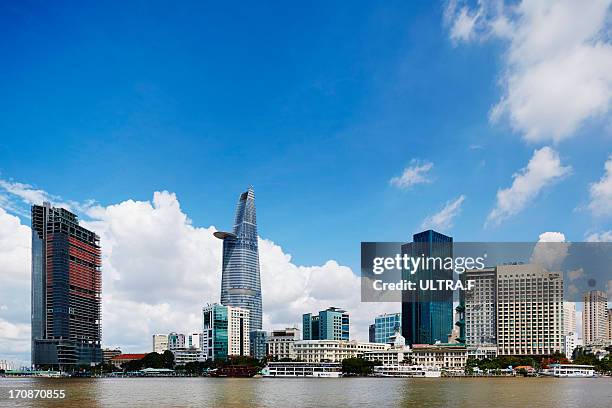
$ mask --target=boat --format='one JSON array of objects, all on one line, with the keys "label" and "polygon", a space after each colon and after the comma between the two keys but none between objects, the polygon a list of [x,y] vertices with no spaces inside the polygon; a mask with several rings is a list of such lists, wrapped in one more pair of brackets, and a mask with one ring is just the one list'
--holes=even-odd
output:
[{"label": "boat", "polygon": [[265,377],[294,377],[317,378],[338,378],[342,376],[342,367],[341,363],[327,362],[316,363],[302,362],[269,362],[267,366],[262,371],[262,375]]},{"label": "boat", "polygon": [[208,371],[208,375],[211,377],[254,377],[259,371],[259,367],[245,366],[227,366],[221,367]]},{"label": "boat", "polygon": [[417,365],[408,365],[397,364],[393,365],[374,366],[373,370],[373,375],[377,377],[389,377],[412,378],[436,378],[441,377],[441,371],[435,367],[429,367]]},{"label": "boat", "polygon": [[547,369],[542,370],[541,374],[545,376],[550,376],[560,378],[590,378],[595,376],[594,366],[590,365],[566,364],[559,364],[550,364]]}]

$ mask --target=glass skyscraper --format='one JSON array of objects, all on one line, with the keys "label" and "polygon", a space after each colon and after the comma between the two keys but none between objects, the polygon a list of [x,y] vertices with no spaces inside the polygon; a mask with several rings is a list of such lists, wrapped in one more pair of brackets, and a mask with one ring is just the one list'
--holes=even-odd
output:
[{"label": "glass skyscraper", "polygon": [[303,314],[303,340],[349,340],[349,314],[344,310],[335,307],[331,307],[323,311],[320,311],[318,315],[313,315],[309,313]]},{"label": "glass skyscraper", "polygon": [[[434,344],[437,340],[445,344],[453,329],[453,296],[452,291],[441,290],[433,291],[417,290],[413,292],[404,292],[402,302],[402,334],[408,344]],[[431,230],[412,235],[414,242],[402,245],[402,254],[407,254],[413,257],[439,257],[444,258],[453,256],[452,246],[453,242],[452,237]],[[402,278],[410,280],[416,277],[420,280],[453,280],[453,271],[433,268],[425,269],[420,268],[414,276],[406,276]]]},{"label": "glass skyscraper", "polygon": [[48,203],[32,206],[32,263],[31,286],[31,356],[33,366],[66,369],[79,365],[87,365],[102,362],[101,339],[101,266],[99,238],[95,233],[80,226],[76,215],[62,208],[54,208]]},{"label": "glass skyscraper", "polygon": [[385,314],[375,317],[374,330],[374,342],[379,343],[389,343],[396,330],[401,331],[401,313],[393,313],[389,314]]},{"label": "glass skyscraper", "polygon": [[216,231],[213,236],[223,240],[222,278],[221,289],[221,304],[245,309],[250,312],[250,330],[257,330],[262,328],[262,300],[258,248],[258,240],[256,216],[255,197],[253,188],[249,187],[247,191],[240,194],[235,215],[235,220],[232,232]]}]

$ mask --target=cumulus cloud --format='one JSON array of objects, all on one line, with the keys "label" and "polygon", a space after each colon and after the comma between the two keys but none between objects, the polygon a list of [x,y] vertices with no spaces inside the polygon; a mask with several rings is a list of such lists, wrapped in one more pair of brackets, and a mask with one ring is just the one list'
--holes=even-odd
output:
[{"label": "cumulus cloud", "polygon": [[491,110],[492,122],[506,116],[514,129],[521,133],[525,140],[532,142],[559,141],[572,136],[579,127],[589,119],[608,115],[612,98],[612,45],[607,31],[611,0],[589,0],[581,1],[565,0],[543,1],[523,0],[509,5],[501,0],[479,1],[475,7],[467,5],[464,1],[449,1],[445,11],[445,19],[449,29],[449,36],[454,43],[499,38],[506,40],[507,48],[500,80],[503,90],[502,98]]},{"label": "cumulus cloud", "polygon": [[534,248],[531,258],[531,262],[540,265],[549,270],[554,270],[560,267],[568,254],[570,244],[566,242],[564,233],[559,232],[545,232],[539,235],[539,239]]},{"label": "cumulus cloud", "polygon": [[588,242],[612,242],[612,231],[603,231],[599,232],[594,232],[589,234],[585,237],[585,241]]},{"label": "cumulus cloud", "polygon": [[391,178],[390,184],[402,189],[407,189],[416,184],[430,183],[432,181],[428,176],[429,171],[433,168],[433,163],[426,161],[422,162],[416,159],[410,161],[410,166],[406,167],[401,175]]},{"label": "cumulus cloud", "polygon": [[498,190],[496,206],[489,214],[487,219],[487,223],[499,224],[503,220],[522,211],[528,203],[537,197],[541,190],[568,175],[571,171],[571,167],[562,165],[558,153],[549,147],[544,147],[535,151],[527,166],[513,175],[513,182],[510,188]]},{"label": "cumulus cloud", "polygon": [[452,228],[454,219],[461,211],[462,204],[465,200],[465,195],[461,195],[453,200],[446,202],[445,206],[438,212],[432,215],[426,217],[421,226],[422,229],[434,229],[443,231],[447,231]]},{"label": "cumulus cloud", "polygon": [[[102,325],[104,346],[120,346],[125,351],[150,351],[152,334],[176,331],[187,333],[201,330],[201,308],[207,303],[219,302],[220,293],[221,257],[222,242],[212,236],[216,227],[196,227],[183,211],[175,194],[164,191],[154,193],[151,201],[126,200],[112,205],[91,207],[83,224],[101,236],[103,286]],[[377,313],[399,311],[399,303],[362,303],[360,281],[350,268],[330,260],[321,265],[305,266],[295,264],[279,245],[268,239],[259,238],[265,330],[301,324],[301,313],[314,312],[332,306],[345,307],[351,314],[351,338],[367,339],[367,327]],[[0,356],[4,357],[29,350],[29,306],[30,228],[21,224],[18,218],[0,209],[0,293],[0,304],[8,306],[8,312],[0,307]],[[28,359],[30,353],[23,353],[21,358]]]},{"label": "cumulus cloud", "polygon": [[612,154],[605,163],[604,168],[605,172],[599,181],[591,184],[589,189],[590,197],[590,201],[587,208],[596,216],[608,216],[612,215]]}]

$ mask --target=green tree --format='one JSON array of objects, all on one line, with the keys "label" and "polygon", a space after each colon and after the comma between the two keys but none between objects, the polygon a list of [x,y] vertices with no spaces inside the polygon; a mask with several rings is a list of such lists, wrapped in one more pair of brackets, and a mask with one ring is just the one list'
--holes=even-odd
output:
[{"label": "green tree", "polygon": [[371,375],[373,371],[373,367],[382,363],[369,361],[359,357],[355,357],[353,358],[347,358],[342,361],[342,370],[343,374],[347,375],[364,376]]}]

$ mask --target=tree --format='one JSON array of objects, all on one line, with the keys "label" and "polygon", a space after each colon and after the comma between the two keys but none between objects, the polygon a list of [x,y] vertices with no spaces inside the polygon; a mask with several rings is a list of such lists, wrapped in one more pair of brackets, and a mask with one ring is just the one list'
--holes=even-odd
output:
[{"label": "tree", "polygon": [[381,365],[381,362],[374,362],[366,360],[360,357],[356,357],[352,358],[349,358],[342,360],[342,370],[343,374],[347,375],[364,376],[371,375],[373,371],[373,367],[377,365]]}]

